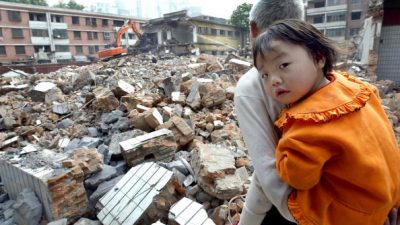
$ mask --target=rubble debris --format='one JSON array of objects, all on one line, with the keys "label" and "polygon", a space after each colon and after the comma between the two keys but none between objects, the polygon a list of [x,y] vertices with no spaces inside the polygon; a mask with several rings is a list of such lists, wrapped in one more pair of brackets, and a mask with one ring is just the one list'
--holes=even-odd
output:
[{"label": "rubble debris", "polygon": [[201,145],[196,149],[192,150],[192,158],[191,163],[199,185],[209,194],[217,198],[224,200],[228,200],[236,195],[240,195],[243,191],[243,186],[236,170],[234,157],[226,147],[209,144]]},{"label": "rubble debris", "polygon": [[46,97],[47,92],[53,88],[57,87],[55,86],[57,85],[51,82],[42,82],[38,84],[37,84],[30,93],[30,98],[31,96],[32,101],[40,102],[44,102]]},{"label": "rubble debris", "polygon": [[159,129],[166,129],[164,128],[171,130],[176,141],[179,147],[183,147],[184,146],[194,139],[194,132],[190,126],[189,126],[185,120],[180,117],[176,116],[173,116],[170,120],[156,128]]},{"label": "rubble debris", "polygon": [[100,154],[99,154],[95,148],[81,148],[73,151],[70,155],[68,159],[62,161],[63,166],[69,168],[73,168],[77,166],[81,168],[84,174],[85,175],[89,175],[99,171],[103,169],[102,158]]},{"label": "rubble debris", "polygon": [[30,225],[37,225],[40,223],[42,215],[42,206],[39,200],[35,195],[35,193],[31,190],[27,188],[25,188],[18,196],[16,202],[13,206],[15,210],[15,214],[14,214],[16,222],[19,224]]},{"label": "rubble debris", "polygon": [[160,220],[166,222],[167,220],[166,216],[171,206],[181,198],[184,193],[183,189],[175,177],[172,172],[151,162],[147,162],[133,167],[106,195],[99,200],[99,205],[100,211],[97,216],[103,225],[108,225],[116,223],[123,225],[132,224],[150,224]]},{"label": "rubble debris", "polygon": [[120,142],[121,150],[123,156],[126,163],[131,167],[135,166],[143,162],[151,161],[168,162],[173,158],[176,151],[177,147],[173,133],[167,129],[162,129],[143,135],[135,137],[135,138]]},{"label": "rubble debris", "polygon": [[[0,159],[6,164],[0,163],[0,224],[10,225],[15,224],[12,205],[23,188],[30,188],[43,205],[43,224],[63,218],[71,224],[84,216],[91,219],[100,211],[94,205],[102,206],[98,199],[111,192],[122,195],[112,188],[128,174],[128,167],[135,167],[147,161],[154,162],[170,170],[169,174],[182,192],[176,193],[173,201],[169,201],[170,195],[160,200],[156,197],[150,201],[159,208],[148,208],[141,218],[155,218],[150,221],[138,219],[136,224],[152,224],[158,220],[160,224],[177,223],[177,221],[168,221],[168,214],[172,205],[184,196],[199,203],[217,225],[235,222],[243,206],[241,198],[227,203],[230,197],[245,193],[249,186],[254,167],[248,156],[233,108],[234,90],[240,76],[250,69],[252,63],[233,54],[224,57],[207,55],[177,57],[172,54],[165,53],[158,56],[150,54],[123,57],[105,62],[100,62],[80,67],[68,66],[47,74],[38,73],[26,76],[0,77]],[[396,133],[400,138],[400,95],[395,84],[389,81],[377,81],[373,67],[373,60],[369,56],[369,66],[350,61],[336,65],[363,80],[371,81],[378,86],[384,107]],[[121,144],[136,139],[136,144],[123,156]],[[132,179],[127,185],[144,184],[143,180]],[[168,192],[173,187],[167,185],[160,193]],[[124,211],[120,208],[111,215],[117,216]],[[169,130],[166,134],[157,136],[164,128]],[[135,195],[139,202],[142,195]]]},{"label": "rubble debris", "polygon": [[170,224],[175,225],[195,224],[210,225],[215,225],[215,224],[208,216],[202,205],[185,197],[184,197],[172,206],[169,212],[168,216]]},{"label": "rubble debris", "polygon": [[[0,159],[0,175],[4,184],[5,189],[12,199],[16,199],[19,194],[24,188],[29,188],[35,192],[35,194],[43,205],[43,210],[46,218],[50,221],[66,217],[71,218],[78,218],[84,214],[87,210],[87,201],[86,192],[83,183],[83,172],[80,167],[76,166],[71,169],[61,169],[57,164],[61,165],[61,160],[66,156],[44,151],[30,154],[28,158],[21,159],[21,164],[15,165]],[[41,159],[48,159],[47,163],[40,162]],[[46,165],[46,167],[41,166],[42,163]],[[31,154],[37,154],[36,156]]]}]

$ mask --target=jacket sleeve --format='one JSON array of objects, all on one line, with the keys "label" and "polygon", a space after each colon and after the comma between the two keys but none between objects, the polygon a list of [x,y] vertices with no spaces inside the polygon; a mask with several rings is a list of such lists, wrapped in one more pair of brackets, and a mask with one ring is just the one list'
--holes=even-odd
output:
[{"label": "jacket sleeve", "polygon": [[[245,203],[245,208],[243,211],[240,224],[253,224],[252,221],[246,221],[246,218],[260,218],[259,214],[264,215],[271,207],[271,202],[287,220],[294,221],[294,220],[288,209],[287,202],[288,196],[292,190],[288,185],[280,179],[277,173],[275,165],[275,149],[278,138],[278,134],[274,129],[274,127],[269,110],[273,110],[274,107],[277,108],[277,106],[273,104],[266,106],[263,99],[245,96],[235,96],[235,110],[243,136],[255,169],[254,175],[257,179],[253,179],[248,195],[251,199],[256,199],[255,201],[247,199]],[[279,109],[275,109],[273,113],[278,114]]]},{"label": "jacket sleeve", "polygon": [[313,140],[325,140],[330,137],[318,137],[319,134],[314,132],[307,132],[307,127],[299,125],[296,127],[292,127],[281,139],[278,144],[276,152],[276,164],[279,176],[290,185],[294,188],[300,190],[308,190],[317,184],[320,180],[322,171],[325,163],[333,156],[329,149],[325,147],[328,142],[324,141],[310,141]]}]

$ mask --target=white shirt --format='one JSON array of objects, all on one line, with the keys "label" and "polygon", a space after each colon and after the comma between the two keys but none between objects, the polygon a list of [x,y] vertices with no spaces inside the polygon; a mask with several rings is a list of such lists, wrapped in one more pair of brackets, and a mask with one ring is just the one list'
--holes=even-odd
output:
[{"label": "white shirt", "polygon": [[267,211],[271,209],[272,204],[276,207],[283,217],[290,221],[295,222],[288,209],[287,202],[288,196],[292,190],[287,184],[280,180],[276,170],[275,159],[275,149],[279,135],[273,123],[277,118],[283,106],[283,105],[266,95],[260,75],[256,69],[253,68],[240,78],[235,91],[235,110],[243,136],[255,169],[251,186],[247,195],[244,208],[243,209],[239,225],[260,225],[265,216]]}]

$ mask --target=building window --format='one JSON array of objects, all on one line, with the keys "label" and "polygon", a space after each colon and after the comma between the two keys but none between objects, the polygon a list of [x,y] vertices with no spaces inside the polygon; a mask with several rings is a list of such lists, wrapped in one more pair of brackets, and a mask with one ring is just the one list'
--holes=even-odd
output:
[{"label": "building window", "polygon": [[361,2],[361,0],[351,0],[351,4],[355,4],[354,5],[362,3]]},{"label": "building window", "polygon": [[327,6],[333,6],[347,4],[347,0],[328,0],[327,2]]},{"label": "building window", "polygon": [[37,53],[41,52],[46,53],[50,52],[51,50],[50,51],[50,46],[48,45],[37,45],[33,46],[34,48],[34,52]]},{"label": "building window", "polygon": [[30,21],[47,21],[46,16],[44,13],[29,13],[29,17]]},{"label": "building window", "polygon": [[21,16],[19,11],[8,11],[8,17],[10,21],[18,22],[21,21]]},{"label": "building window", "polygon": [[240,32],[239,31],[235,31],[235,36],[238,37],[240,36]]},{"label": "building window", "polygon": [[3,37],[2,30],[2,28],[0,28],[0,37]]},{"label": "building window", "polygon": [[197,33],[201,34],[202,32],[202,27],[197,27]]},{"label": "building window", "polygon": [[6,55],[6,51],[5,46],[0,46],[0,55]]},{"label": "building window", "polygon": [[49,37],[48,30],[42,29],[32,29],[32,36],[35,37]]},{"label": "building window", "polygon": [[25,54],[25,46],[15,46],[15,50],[16,54]]},{"label": "building window", "polygon": [[99,51],[99,47],[100,46],[96,45],[94,47],[95,52],[98,52]]},{"label": "building window", "polygon": [[326,36],[329,37],[341,37],[345,36],[345,28],[337,28],[333,29],[327,29],[326,32]]},{"label": "building window", "polygon": [[220,30],[220,34],[221,36],[225,36],[226,35],[226,31],[224,30]]},{"label": "building window", "polygon": [[205,34],[209,34],[209,28],[208,27],[204,27],[203,30],[204,35]]},{"label": "building window", "polygon": [[23,30],[20,28],[12,28],[12,37],[15,38],[23,38]]},{"label": "building window", "polygon": [[67,45],[55,45],[55,51],[58,52],[69,52],[69,46]]},{"label": "building window", "polygon": [[76,54],[83,54],[83,46],[75,46],[76,52]]},{"label": "building window", "polygon": [[61,15],[51,15],[51,22],[58,23],[63,23],[64,21],[64,17]]},{"label": "building window", "polygon": [[89,54],[95,54],[95,46],[88,46],[89,48]]},{"label": "building window", "polygon": [[358,34],[359,32],[359,28],[351,28],[350,31],[350,36],[353,36]]},{"label": "building window", "polygon": [[97,22],[96,18],[91,18],[91,26],[96,27],[97,26]]},{"label": "building window", "polygon": [[74,39],[76,39],[80,40],[81,38],[81,32],[79,31],[75,31],[73,32],[74,36]]},{"label": "building window", "polygon": [[357,11],[359,12],[351,12],[351,20],[360,20],[361,18],[361,11]]},{"label": "building window", "polygon": [[124,25],[124,21],[120,20],[113,20],[113,26],[118,27],[120,27]]},{"label": "building window", "polygon": [[110,32],[104,32],[103,35],[104,40],[110,40]]},{"label": "building window", "polygon": [[93,39],[93,35],[91,31],[90,33],[88,30],[87,34],[88,40],[92,40]]},{"label": "building window", "polygon": [[318,8],[325,7],[325,0],[321,1],[315,1],[314,6],[314,8]]},{"label": "building window", "polygon": [[327,17],[327,22],[335,22],[344,21],[346,20],[346,16],[344,12],[340,12],[342,13],[338,13],[328,14]]},{"label": "building window", "polygon": [[324,15],[316,15],[314,16],[313,17],[313,23],[316,24],[320,23],[324,23]]},{"label": "building window", "polygon": [[228,32],[228,36],[233,36],[233,31],[228,31],[227,34]]},{"label": "building window", "polygon": [[325,30],[323,29],[317,29],[323,34],[325,34]]},{"label": "building window", "polygon": [[102,25],[103,27],[107,27],[108,25],[108,20],[106,19],[102,19]]},{"label": "building window", "polygon": [[211,35],[217,35],[217,29],[211,29]]},{"label": "building window", "polygon": [[97,32],[93,32],[93,39],[98,40],[98,33]]},{"label": "building window", "polygon": [[79,23],[79,17],[77,16],[72,16],[72,24],[78,25]]},{"label": "building window", "polygon": [[53,38],[58,39],[65,39],[69,38],[67,36],[67,30],[65,29],[54,29],[53,32]]}]

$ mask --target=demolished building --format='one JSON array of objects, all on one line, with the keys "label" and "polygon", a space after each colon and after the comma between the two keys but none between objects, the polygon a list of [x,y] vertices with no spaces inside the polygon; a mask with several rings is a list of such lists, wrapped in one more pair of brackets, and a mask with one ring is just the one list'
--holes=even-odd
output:
[{"label": "demolished building", "polygon": [[[151,50],[155,51],[166,50],[171,51],[177,55],[182,55],[192,51],[199,51],[202,53],[217,55],[222,55],[229,52],[235,52],[239,47],[241,38],[239,30],[234,26],[229,24],[227,20],[210,16],[201,15],[192,17],[188,16],[186,9],[178,12],[169,13],[160,18],[149,20],[145,27],[143,28],[145,31],[139,45],[134,48],[143,49],[140,51]],[[157,45],[157,49],[153,48]]]}]

